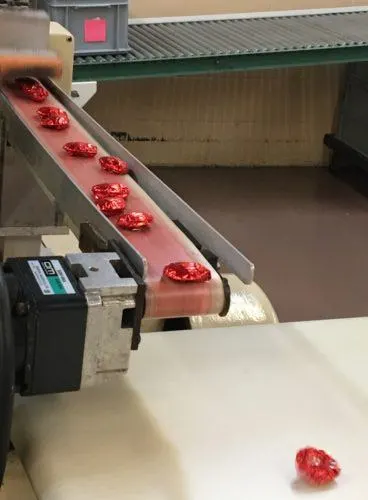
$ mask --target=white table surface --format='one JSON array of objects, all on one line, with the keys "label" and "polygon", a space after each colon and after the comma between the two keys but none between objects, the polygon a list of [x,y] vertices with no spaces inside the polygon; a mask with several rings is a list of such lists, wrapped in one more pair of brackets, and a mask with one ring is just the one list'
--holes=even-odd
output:
[{"label": "white table surface", "polygon": [[289,332],[297,330],[300,341],[300,348],[304,349],[305,353],[312,350],[315,356],[319,356],[321,362],[329,366],[336,376],[339,376],[340,384],[344,384],[349,386],[347,389],[353,392],[358,390],[363,396],[368,396],[368,318],[356,318],[343,320],[314,322],[307,322],[284,325],[285,331]]},{"label": "white table surface", "polygon": [[366,500],[368,481],[368,407],[366,403],[368,388],[368,319],[307,323],[145,335],[139,351],[133,354],[129,373],[116,383],[75,394],[51,396],[22,401],[15,414],[14,437],[15,446],[26,466],[39,500],[290,500],[314,495],[315,491],[295,480],[294,457],[299,448],[310,444],[328,450],[342,465],[342,474],[335,487],[319,490],[316,498],[323,500]]}]

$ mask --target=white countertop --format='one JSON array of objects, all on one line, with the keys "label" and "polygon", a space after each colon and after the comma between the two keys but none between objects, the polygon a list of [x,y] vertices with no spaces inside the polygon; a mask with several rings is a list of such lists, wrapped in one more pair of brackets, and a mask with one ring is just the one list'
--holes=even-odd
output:
[{"label": "white countertop", "polygon": [[368,388],[368,318],[333,321],[144,335],[140,350],[133,354],[129,373],[116,383],[75,394],[51,396],[21,402],[15,413],[14,442],[31,478],[39,500],[254,500],[289,500],[299,498],[302,493],[315,493],[296,480],[294,457],[299,448],[308,445],[324,448],[340,462],[343,472],[335,487],[319,491],[318,498],[322,500],[366,500],[368,479],[365,467],[368,460],[368,407],[366,403]]},{"label": "white countertop", "polygon": [[314,352],[314,356],[320,356],[320,362],[324,364],[330,368],[340,380],[341,384],[349,385],[345,388],[351,391],[359,391],[361,395],[368,396],[368,318],[357,318],[351,319],[315,322],[307,322],[284,325],[285,332],[297,331],[300,342],[300,348],[307,351],[309,344],[309,350]]}]

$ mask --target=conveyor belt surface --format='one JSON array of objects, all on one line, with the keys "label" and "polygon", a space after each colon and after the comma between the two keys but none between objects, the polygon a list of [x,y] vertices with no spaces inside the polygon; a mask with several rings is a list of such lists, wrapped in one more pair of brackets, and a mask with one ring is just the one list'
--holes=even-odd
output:
[{"label": "conveyor belt surface", "polygon": [[[251,69],[252,67],[315,64],[322,58],[326,62],[341,62],[347,60],[368,60],[368,11],[350,12],[342,13],[250,18],[219,19],[200,21],[134,23],[129,26],[129,38],[130,52],[120,55],[79,56],[75,58],[75,79],[87,78],[89,67],[97,79],[136,76],[148,76],[149,71],[136,67],[141,63],[152,64],[151,73],[168,74],[184,74],[189,72],[182,63],[192,64],[192,73],[201,72],[198,64],[202,64],[203,69],[211,70]],[[243,67],[234,61],[241,56],[243,57]],[[174,69],[167,64],[180,61],[181,66],[176,65]],[[288,55],[288,63],[283,62],[282,55]],[[254,56],[263,56],[257,58],[257,63]],[[165,69],[161,66],[166,63]]]}]

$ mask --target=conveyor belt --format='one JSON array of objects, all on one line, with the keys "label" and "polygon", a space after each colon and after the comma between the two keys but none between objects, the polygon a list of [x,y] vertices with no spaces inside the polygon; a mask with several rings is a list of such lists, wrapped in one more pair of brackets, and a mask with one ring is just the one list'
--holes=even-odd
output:
[{"label": "conveyor belt", "polygon": [[75,58],[75,80],[128,78],[132,77],[155,76],[221,71],[255,69],[264,67],[297,66],[312,64],[368,60],[368,11],[363,11],[341,13],[253,18],[174,22],[134,23],[129,26],[129,39],[130,51],[123,55],[80,56]]},{"label": "conveyor belt", "polygon": [[[147,285],[145,317],[166,317],[201,315],[221,313],[225,307],[225,299],[223,285],[219,275],[209,264],[197,248],[171,220],[178,220],[205,248],[209,248],[244,281],[251,282],[253,277],[253,265],[237,250],[199,216],[95,122],[66,95],[49,83],[50,93],[46,104],[64,108],[71,118],[70,128],[63,131],[52,131],[42,128],[37,120],[38,104],[25,99],[4,86],[0,93],[1,108],[8,120],[10,143],[22,154],[34,175],[56,201],[61,211],[67,214],[77,228],[84,222],[89,221],[106,240],[118,241],[124,252],[139,272]],[[101,170],[96,159],[71,158],[63,150],[63,144],[72,141],[92,142],[98,145],[100,155],[116,155],[127,161],[131,170],[136,176],[138,183],[129,175],[120,180],[130,188],[127,210],[146,211],[153,214],[154,222],[148,233],[130,232],[119,229],[114,218],[107,219],[96,207],[91,198],[91,187],[95,184],[113,181],[110,175]],[[163,267],[174,261],[198,261],[211,268],[213,277],[209,282],[187,286],[162,279]]]}]

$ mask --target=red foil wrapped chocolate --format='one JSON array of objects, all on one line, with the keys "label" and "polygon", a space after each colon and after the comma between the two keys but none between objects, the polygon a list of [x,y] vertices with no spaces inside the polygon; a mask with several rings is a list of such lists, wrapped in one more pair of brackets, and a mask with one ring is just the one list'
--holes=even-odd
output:
[{"label": "red foil wrapped chocolate", "polygon": [[174,281],[181,282],[203,283],[209,281],[211,278],[211,271],[201,264],[196,262],[176,262],[168,265],[164,268],[163,275],[168,278]]},{"label": "red foil wrapped chocolate", "polygon": [[49,94],[47,90],[37,81],[31,78],[21,78],[15,81],[23,95],[36,102],[44,102],[47,98]]},{"label": "red foil wrapped chocolate", "polygon": [[119,158],[112,156],[107,156],[105,157],[101,157],[99,160],[101,167],[101,168],[107,172],[118,175],[123,175],[128,173],[129,172],[129,168],[127,162],[124,161]]},{"label": "red foil wrapped chocolate", "polygon": [[130,192],[128,187],[122,184],[118,183],[104,183],[98,184],[93,186],[91,191],[94,199],[96,202],[111,197],[121,197],[124,199],[128,198]]},{"label": "red foil wrapped chocolate", "polygon": [[118,219],[117,224],[120,228],[132,231],[137,231],[141,230],[146,229],[150,226],[153,221],[153,216],[146,212],[131,212],[123,215]]},{"label": "red foil wrapped chocolate", "polygon": [[63,130],[69,127],[70,124],[68,115],[66,113],[53,116],[49,116],[41,120],[41,125],[45,128],[53,129],[58,131]]},{"label": "red foil wrapped chocolate", "polygon": [[298,451],[295,458],[297,472],[302,479],[308,483],[315,486],[322,486],[330,483],[338,477],[341,471],[340,467],[334,458],[322,450],[311,447],[307,447]]},{"label": "red foil wrapped chocolate", "polygon": [[123,197],[115,197],[113,198],[106,198],[97,202],[96,204],[101,211],[108,217],[116,216],[121,214],[125,208],[126,203]]},{"label": "red foil wrapped chocolate", "polygon": [[40,107],[37,111],[37,114],[40,119],[44,119],[61,115],[67,116],[66,112],[60,108],[59,108],[52,106],[42,106],[44,107]]},{"label": "red foil wrapped chocolate", "polygon": [[97,146],[89,143],[81,142],[69,142],[64,145],[63,148],[67,153],[69,155],[75,157],[92,158],[96,156],[97,152]]}]

